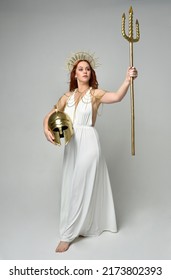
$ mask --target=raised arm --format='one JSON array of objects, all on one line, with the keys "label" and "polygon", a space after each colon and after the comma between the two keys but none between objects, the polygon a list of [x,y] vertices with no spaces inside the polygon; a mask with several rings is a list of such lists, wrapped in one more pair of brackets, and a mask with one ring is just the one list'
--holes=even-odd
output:
[{"label": "raised arm", "polygon": [[126,76],[124,81],[120,87],[116,92],[106,92],[101,99],[101,103],[104,103],[109,104],[119,102],[123,99],[127,92],[130,84],[131,77],[136,78],[138,74],[137,75],[137,71],[135,67],[129,67],[127,71]]}]

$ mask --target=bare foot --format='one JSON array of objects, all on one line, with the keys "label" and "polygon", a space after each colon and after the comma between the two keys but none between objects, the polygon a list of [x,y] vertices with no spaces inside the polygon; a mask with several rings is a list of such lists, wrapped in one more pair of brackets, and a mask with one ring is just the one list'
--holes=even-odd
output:
[{"label": "bare foot", "polygon": [[70,245],[70,243],[68,242],[60,241],[60,242],[57,247],[55,251],[56,252],[63,252],[67,251]]}]

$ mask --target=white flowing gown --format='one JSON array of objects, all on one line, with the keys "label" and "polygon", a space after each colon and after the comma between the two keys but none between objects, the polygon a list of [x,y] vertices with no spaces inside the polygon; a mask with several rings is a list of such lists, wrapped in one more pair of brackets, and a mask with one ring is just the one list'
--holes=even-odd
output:
[{"label": "white flowing gown", "polygon": [[75,108],[75,91],[69,98],[64,111],[69,115],[73,123],[74,134],[69,143],[65,146],[63,162],[62,188],[61,193],[60,231],[60,240],[68,242],[72,242],[77,236],[95,236],[100,234],[104,231],[116,232],[117,228],[114,205],[110,182],[106,163],[102,155],[98,135],[96,130],[92,125],[92,106],[90,88]]}]

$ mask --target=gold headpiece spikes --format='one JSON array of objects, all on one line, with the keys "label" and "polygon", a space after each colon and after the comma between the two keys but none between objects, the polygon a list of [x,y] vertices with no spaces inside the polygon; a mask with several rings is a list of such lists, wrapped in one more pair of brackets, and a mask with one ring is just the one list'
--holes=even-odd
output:
[{"label": "gold headpiece spikes", "polygon": [[99,65],[97,61],[98,59],[94,57],[94,53],[92,54],[91,54],[87,52],[78,52],[74,54],[72,54],[72,55],[67,61],[67,67],[69,71],[70,72],[71,72],[73,68],[77,61],[78,62],[80,60],[87,60],[90,64],[93,69],[97,68]]}]

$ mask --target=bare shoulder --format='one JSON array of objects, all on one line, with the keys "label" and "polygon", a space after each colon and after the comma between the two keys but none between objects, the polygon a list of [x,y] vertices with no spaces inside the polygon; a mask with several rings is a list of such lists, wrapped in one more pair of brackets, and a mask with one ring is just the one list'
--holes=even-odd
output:
[{"label": "bare shoulder", "polygon": [[59,98],[57,103],[56,103],[54,107],[58,110],[61,111],[63,111],[66,105],[68,99],[72,94],[72,92],[67,92],[65,93]]},{"label": "bare shoulder", "polygon": [[69,92],[69,91],[63,94],[65,95],[62,95],[66,97],[66,98],[70,97],[73,93],[74,92]]},{"label": "bare shoulder", "polygon": [[62,102],[66,102],[68,99],[73,93],[74,92],[68,92],[70,91],[66,92],[61,96],[59,100]]},{"label": "bare shoulder", "polygon": [[92,92],[91,90],[93,97],[94,97],[99,100],[101,100],[101,99],[104,95],[106,92],[105,90],[101,89],[92,89]]}]

